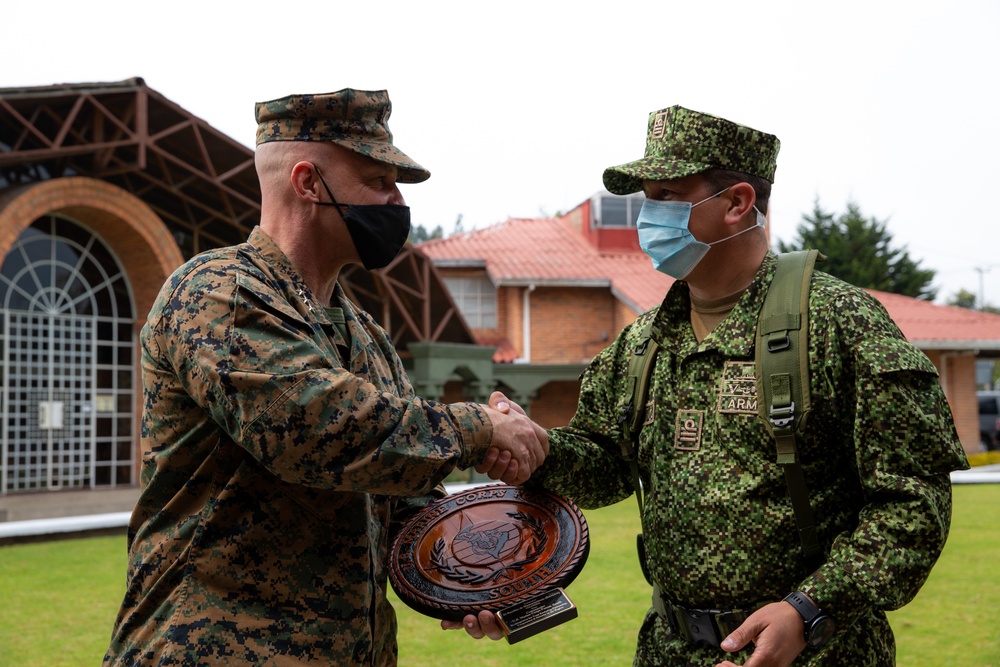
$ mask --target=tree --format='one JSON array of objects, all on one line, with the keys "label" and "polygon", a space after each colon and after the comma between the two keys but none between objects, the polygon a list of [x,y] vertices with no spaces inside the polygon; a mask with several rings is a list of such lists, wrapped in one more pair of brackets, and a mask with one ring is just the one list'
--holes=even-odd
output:
[{"label": "tree", "polygon": [[443,238],[443,228],[439,225],[435,227],[432,231],[428,231],[423,225],[418,225],[411,228],[408,240],[411,243],[420,243],[432,239],[438,239]]},{"label": "tree", "polygon": [[976,304],[977,298],[974,293],[962,289],[955,293],[947,303],[947,305],[959,307],[967,309],[974,309]]},{"label": "tree", "polygon": [[932,270],[920,268],[904,248],[892,247],[892,236],[886,231],[886,221],[864,218],[857,203],[849,202],[845,213],[837,217],[823,210],[817,200],[811,215],[805,215],[797,229],[798,238],[788,245],[779,240],[778,247],[781,252],[810,248],[818,249],[828,259],[817,265],[819,269],[860,287],[931,300],[936,297],[936,290],[930,287],[936,273]]}]

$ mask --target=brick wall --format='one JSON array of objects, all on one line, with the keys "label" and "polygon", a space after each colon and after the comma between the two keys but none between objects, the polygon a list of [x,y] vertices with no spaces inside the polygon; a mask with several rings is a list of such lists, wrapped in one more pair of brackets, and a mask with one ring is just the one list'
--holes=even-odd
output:
[{"label": "brick wall", "polygon": [[91,229],[111,248],[125,269],[133,292],[137,319],[143,321],[156,294],[169,273],[184,261],[176,244],[163,223],[144,202],[119,187],[98,180],[82,177],[54,179],[22,188],[5,198],[0,209],[0,257],[4,257],[21,232],[39,218],[54,213],[65,215]]},{"label": "brick wall", "polygon": [[607,288],[573,288],[567,287],[553,288],[539,287],[530,295],[531,339],[531,364],[547,364],[588,362],[616,337],[616,299]]},{"label": "brick wall", "polygon": [[531,405],[531,416],[538,424],[547,429],[566,425],[575,413],[579,397],[580,385],[579,381],[554,381],[545,385],[539,390],[538,395]]},{"label": "brick wall", "polygon": [[632,309],[623,302],[616,300],[614,311],[614,322],[615,336],[619,333],[628,325],[635,321],[639,314],[635,313]]},{"label": "brick wall", "polygon": [[524,353],[523,326],[523,293],[526,288],[520,287],[500,287],[498,291],[498,332],[509,341],[517,352],[519,357],[523,357]]},{"label": "brick wall", "polygon": [[954,417],[957,432],[965,453],[970,454],[979,451],[980,443],[978,409],[975,380],[975,357],[971,354],[945,353],[935,350],[927,351],[928,356],[938,369],[945,393]]}]

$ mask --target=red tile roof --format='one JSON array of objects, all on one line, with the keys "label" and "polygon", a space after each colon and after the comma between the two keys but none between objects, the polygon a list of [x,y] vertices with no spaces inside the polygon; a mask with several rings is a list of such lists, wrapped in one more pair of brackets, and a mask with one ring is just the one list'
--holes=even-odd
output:
[{"label": "red tile roof", "polygon": [[[638,314],[660,303],[671,283],[671,278],[655,270],[647,256],[640,252],[602,253],[592,246],[563,219],[513,219],[485,228],[422,243],[419,247],[438,264],[482,264],[496,285],[512,285],[529,283],[590,286],[607,285],[614,294]],[[1000,350],[1000,315],[935,304],[909,297],[873,290],[869,290],[886,308],[907,338],[923,349]]]},{"label": "red tile roof", "polygon": [[496,349],[492,357],[493,363],[511,363],[518,359],[520,356],[509,339],[501,335],[491,334],[476,335],[477,342],[479,345],[487,347],[495,347]]},{"label": "red tile roof", "polygon": [[638,314],[660,303],[673,280],[654,269],[648,257],[640,252],[602,253],[592,246],[564,220],[544,218],[540,219],[513,219],[488,227],[422,243],[419,248],[439,264],[484,261],[487,273],[496,285],[534,284],[597,286],[608,286],[614,294]]},{"label": "red tile roof", "polygon": [[884,305],[907,339],[923,349],[1000,350],[1000,315],[951,306],[943,306],[910,297],[874,290],[867,290]]}]

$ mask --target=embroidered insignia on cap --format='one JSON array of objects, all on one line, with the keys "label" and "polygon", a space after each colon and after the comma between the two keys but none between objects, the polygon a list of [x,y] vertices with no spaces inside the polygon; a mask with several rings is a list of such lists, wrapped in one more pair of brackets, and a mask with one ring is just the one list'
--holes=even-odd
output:
[{"label": "embroidered insignia on cap", "polygon": [[675,429],[675,439],[674,448],[683,451],[699,451],[702,438],[704,419],[704,410],[678,410]]},{"label": "embroidered insignia on cap", "polygon": [[666,111],[655,114],[652,135],[653,138],[660,138],[663,136],[665,128],[665,119],[667,115]]}]

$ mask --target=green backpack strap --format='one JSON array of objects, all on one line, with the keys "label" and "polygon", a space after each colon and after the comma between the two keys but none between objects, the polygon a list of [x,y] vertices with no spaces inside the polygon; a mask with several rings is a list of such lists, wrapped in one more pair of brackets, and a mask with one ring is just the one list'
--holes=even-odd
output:
[{"label": "green backpack strap", "polygon": [[[634,348],[630,359],[625,389],[620,396],[618,406],[618,424],[620,431],[619,443],[622,455],[629,463],[633,486],[639,509],[640,521],[643,514],[643,495],[638,466],[638,453],[635,442],[643,421],[646,410],[646,399],[658,349],[658,344],[651,336],[653,318],[649,317],[640,333],[640,337]],[[653,583],[647,567],[643,533],[637,535],[636,542],[640,567],[647,582]]]},{"label": "green backpack strap", "polygon": [[655,357],[658,350],[658,344],[651,336],[653,317],[648,317],[630,358],[625,390],[621,394],[618,406],[618,423],[620,430],[620,446],[622,455],[630,464],[633,485],[641,515],[643,507],[642,491],[637,462],[638,453],[634,443],[644,417],[650,380],[655,363]]},{"label": "green backpack strap", "polygon": [[811,250],[786,253],[778,256],[776,272],[766,295],[758,323],[755,351],[759,412],[767,428],[776,441],[777,464],[782,466],[789,492],[804,553],[809,560],[820,555],[820,548],[804,475],[797,455],[796,436],[801,432],[807,415],[811,409],[808,352],[808,309],[809,287],[818,251]]}]

